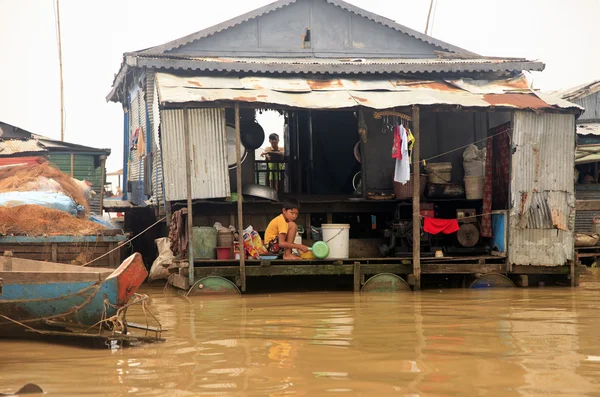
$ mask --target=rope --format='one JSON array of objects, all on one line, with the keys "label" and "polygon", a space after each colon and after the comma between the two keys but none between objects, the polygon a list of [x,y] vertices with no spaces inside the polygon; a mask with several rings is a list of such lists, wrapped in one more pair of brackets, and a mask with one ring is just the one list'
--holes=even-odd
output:
[{"label": "rope", "polygon": [[166,219],[166,216],[157,221],[135,236],[119,245],[115,248],[96,258],[82,265],[82,267],[88,266],[88,265],[97,261],[100,259],[105,257],[115,251],[121,249],[122,246],[131,242],[139,237],[156,225],[160,223]]},{"label": "rope", "polygon": [[428,158],[420,160],[420,162],[424,165],[426,165],[426,162],[433,159],[445,156],[446,155],[466,148],[473,144],[474,144],[486,141],[496,136],[503,134],[508,134],[508,133],[507,129],[498,133],[492,135],[485,138],[457,148],[448,151]]}]

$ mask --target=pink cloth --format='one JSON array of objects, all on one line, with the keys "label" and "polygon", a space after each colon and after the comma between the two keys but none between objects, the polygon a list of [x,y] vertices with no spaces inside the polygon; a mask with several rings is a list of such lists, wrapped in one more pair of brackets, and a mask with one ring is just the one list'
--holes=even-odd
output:
[{"label": "pink cloth", "polygon": [[400,131],[400,127],[399,125],[394,128],[394,138],[392,150],[392,158],[395,159],[402,159],[402,145],[401,147],[402,141]]},{"label": "pink cloth", "polygon": [[460,228],[457,219],[440,219],[424,217],[424,231],[431,234],[436,235],[440,233],[447,234],[451,234],[457,232]]}]

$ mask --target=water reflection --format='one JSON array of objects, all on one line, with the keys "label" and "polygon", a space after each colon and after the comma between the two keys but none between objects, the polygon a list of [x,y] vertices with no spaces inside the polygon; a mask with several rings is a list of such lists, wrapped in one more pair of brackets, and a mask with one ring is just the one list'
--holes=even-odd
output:
[{"label": "water reflection", "polygon": [[[147,291],[153,295],[152,309],[167,330],[167,343],[123,350],[99,351],[32,343],[0,341],[0,391],[14,390],[28,382],[40,383],[49,396],[114,395],[159,396],[312,396],[339,394],[373,396],[451,396],[455,395],[498,396],[597,395],[600,370],[600,347],[596,342],[599,306],[596,300],[600,284],[592,280],[578,288],[480,291],[454,290],[378,296],[360,296],[349,293],[318,293],[262,295],[232,299],[192,297],[188,300],[156,290]],[[132,321],[144,322],[142,311],[131,311],[128,316]]]}]

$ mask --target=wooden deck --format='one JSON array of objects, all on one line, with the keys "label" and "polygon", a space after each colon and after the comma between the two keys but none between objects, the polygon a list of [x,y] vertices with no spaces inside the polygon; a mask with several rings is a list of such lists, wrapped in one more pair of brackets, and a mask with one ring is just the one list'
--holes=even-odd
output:
[{"label": "wooden deck", "polygon": [[[390,273],[407,276],[412,273],[412,260],[400,258],[350,258],[341,260],[306,260],[298,261],[276,260],[247,260],[245,267],[246,277],[297,276],[354,275],[354,290],[359,291],[365,277],[381,273]],[[431,258],[423,258],[421,262],[421,272],[426,275],[443,274],[482,274],[493,273],[523,275],[542,274],[551,274],[568,275],[571,269],[568,265],[552,267],[532,266],[514,266],[509,270],[504,257],[491,256]],[[194,275],[195,281],[205,277],[215,276],[235,279],[241,277],[239,262],[232,260],[195,260]],[[172,273],[171,281],[174,286],[185,290],[190,287],[188,279],[188,262],[177,262],[169,268]]]}]

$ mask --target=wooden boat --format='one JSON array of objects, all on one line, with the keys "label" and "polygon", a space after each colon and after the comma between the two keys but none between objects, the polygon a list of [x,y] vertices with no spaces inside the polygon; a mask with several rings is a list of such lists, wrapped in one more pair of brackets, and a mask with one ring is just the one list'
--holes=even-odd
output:
[{"label": "wooden boat", "polygon": [[44,328],[49,322],[70,323],[85,326],[92,326],[107,318],[114,316],[119,308],[124,308],[148,275],[140,254],[135,253],[124,261],[117,269],[93,268],[15,258],[6,255],[0,257],[0,332],[18,329],[23,330],[29,327],[36,329]]}]

